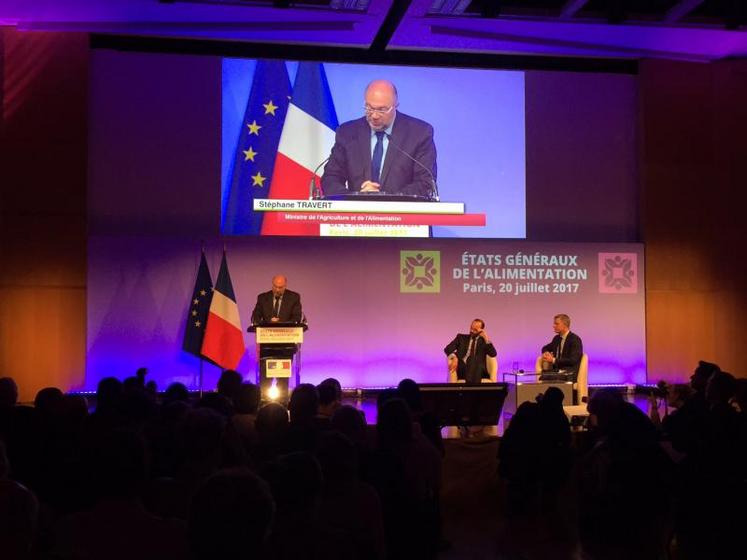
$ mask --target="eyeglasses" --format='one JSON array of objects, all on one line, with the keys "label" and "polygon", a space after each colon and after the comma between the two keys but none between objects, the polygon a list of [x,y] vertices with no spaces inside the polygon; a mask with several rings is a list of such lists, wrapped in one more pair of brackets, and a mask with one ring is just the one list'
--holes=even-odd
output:
[{"label": "eyeglasses", "polygon": [[381,115],[389,114],[395,107],[394,105],[389,107],[383,108],[373,108],[367,105],[363,107],[365,112],[368,115],[374,114]]}]

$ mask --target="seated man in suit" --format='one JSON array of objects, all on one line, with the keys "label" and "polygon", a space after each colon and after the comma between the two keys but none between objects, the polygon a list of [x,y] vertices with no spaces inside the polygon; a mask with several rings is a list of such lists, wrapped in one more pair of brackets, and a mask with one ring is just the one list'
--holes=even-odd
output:
[{"label": "seated man in suit", "polygon": [[450,368],[456,359],[457,378],[471,384],[479,384],[483,378],[490,378],[486,364],[486,356],[496,357],[497,352],[484,329],[486,324],[480,319],[476,319],[471,322],[469,334],[458,334],[444,349],[445,354],[449,357]]},{"label": "seated man in suit", "polygon": [[325,195],[352,193],[385,193],[415,195],[429,199],[435,196],[434,187],[436,172],[436,151],[431,124],[399,112],[397,90],[393,83],[385,80],[374,80],[368,86],[364,93],[365,116],[342,124],[337,131],[334,145],[322,177],[322,188]]},{"label": "seated man in suit", "polygon": [[[565,314],[554,315],[553,329],[556,334],[550,343],[542,347],[542,370],[558,373],[566,372],[568,381],[575,381],[583,354],[583,347],[581,338],[570,330],[571,321],[569,316]],[[550,375],[539,378],[549,379]]]},{"label": "seated man in suit", "polygon": [[272,280],[272,288],[269,292],[264,292],[258,295],[256,304],[252,314],[252,323],[255,324],[266,322],[292,322],[301,323],[303,316],[299,293],[286,289],[287,283],[286,277],[282,275],[276,275]]}]

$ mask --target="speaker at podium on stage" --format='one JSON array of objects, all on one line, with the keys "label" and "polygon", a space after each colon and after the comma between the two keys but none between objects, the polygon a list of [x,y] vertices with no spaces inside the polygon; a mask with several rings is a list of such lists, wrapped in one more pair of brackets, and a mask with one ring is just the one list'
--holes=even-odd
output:
[{"label": "speaker at podium on stage", "polygon": [[300,350],[303,339],[303,333],[309,328],[301,305],[300,294],[287,289],[287,278],[283,275],[277,275],[272,278],[271,290],[259,294],[252,315],[252,324],[247,331],[255,333],[258,359],[257,381],[263,399],[287,401],[290,389],[300,383]]}]

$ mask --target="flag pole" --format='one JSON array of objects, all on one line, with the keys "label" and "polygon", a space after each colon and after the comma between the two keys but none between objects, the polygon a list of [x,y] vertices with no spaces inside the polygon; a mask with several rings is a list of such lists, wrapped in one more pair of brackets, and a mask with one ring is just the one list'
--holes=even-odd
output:
[{"label": "flag pole", "polygon": [[199,364],[199,377],[198,394],[200,399],[202,399],[203,395],[203,368],[204,360],[200,357]]},{"label": "flag pole", "polygon": [[[198,382],[198,395],[201,400],[203,396],[203,366],[204,360],[201,356],[199,359]],[[205,240],[203,238],[200,242],[201,246],[201,253],[204,254],[205,252]]]}]

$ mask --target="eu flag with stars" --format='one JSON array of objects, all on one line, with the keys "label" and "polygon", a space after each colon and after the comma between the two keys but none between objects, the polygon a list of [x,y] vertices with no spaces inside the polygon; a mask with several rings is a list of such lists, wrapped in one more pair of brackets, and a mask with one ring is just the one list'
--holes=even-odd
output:
[{"label": "eu flag with stars", "polygon": [[280,138],[288,108],[291,86],[287,69],[284,61],[258,60],[256,65],[250,93],[241,127],[223,216],[222,233],[228,235],[259,234],[262,226],[263,212],[252,212],[254,198],[268,198]]},{"label": "eu flag with stars", "polygon": [[196,356],[202,357],[201,350],[205,333],[207,319],[211,303],[213,291],[213,285],[205,254],[203,250],[201,258],[187,316],[182,349]]}]

